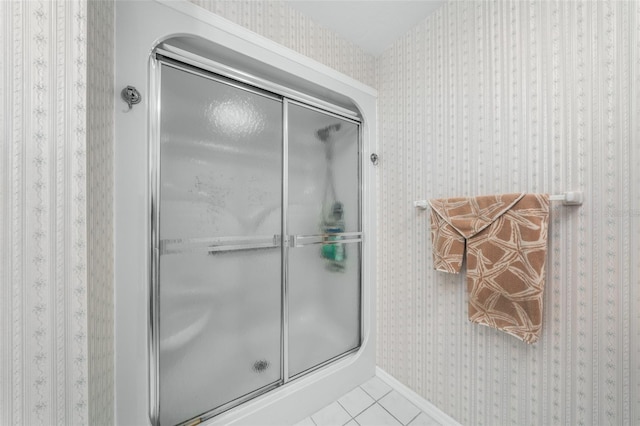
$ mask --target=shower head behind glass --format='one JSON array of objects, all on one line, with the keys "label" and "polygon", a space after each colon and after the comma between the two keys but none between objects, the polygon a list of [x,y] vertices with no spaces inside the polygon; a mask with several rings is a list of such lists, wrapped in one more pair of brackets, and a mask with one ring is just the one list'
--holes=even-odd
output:
[{"label": "shower head behind glass", "polygon": [[340,123],[336,123],[323,128],[316,131],[316,136],[323,142],[327,142],[333,133],[338,131],[342,128]]}]

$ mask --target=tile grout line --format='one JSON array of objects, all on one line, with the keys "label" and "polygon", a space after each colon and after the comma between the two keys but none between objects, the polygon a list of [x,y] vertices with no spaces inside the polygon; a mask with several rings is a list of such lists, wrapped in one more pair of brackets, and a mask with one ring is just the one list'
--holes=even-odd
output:
[{"label": "tile grout line", "polygon": [[423,412],[424,411],[420,410],[405,426],[409,426],[415,419],[416,421],[416,418],[420,416]]},{"label": "tile grout line", "polygon": [[312,422],[315,426],[317,426],[317,424],[313,418],[312,419],[312,415],[309,415],[308,417]]},{"label": "tile grout line", "polygon": [[318,426],[318,425],[312,416],[332,405],[335,403],[346,413],[349,418],[346,422],[341,425],[342,426],[343,426],[350,422],[353,418],[351,415],[338,400],[335,400],[323,408],[312,415],[308,416],[314,424],[314,425]]},{"label": "tile grout line", "polygon": [[343,423],[343,426],[347,424],[352,420],[356,420],[354,418],[348,410],[341,404],[339,400],[336,400],[336,401],[341,408],[348,414],[350,418],[347,422]]},{"label": "tile grout line", "polygon": [[[418,413],[408,422],[406,424],[396,417],[388,410],[381,404],[378,404],[386,411],[399,421],[403,426],[407,426],[419,416],[419,415],[424,412],[418,407],[401,394],[397,392],[400,396],[401,397],[408,402],[417,409],[418,409]],[[385,396],[394,391],[396,389],[392,389],[390,392],[385,395]],[[380,399],[384,398],[384,396],[380,398]]]},{"label": "tile grout line", "polygon": [[[353,415],[342,405],[339,400],[336,400],[341,407],[349,414],[354,421],[356,419],[354,418],[358,416],[361,414],[376,403],[375,399],[374,402],[366,407],[366,408],[358,412],[357,414]],[[372,397],[371,397],[372,399],[374,398]]]},{"label": "tile grout line", "polygon": [[[338,400],[333,402],[337,402],[338,406],[344,410],[348,415],[350,417],[349,420],[344,423],[343,426],[353,421],[356,425],[360,426],[360,424],[357,420],[356,417],[361,415],[375,405],[377,405],[390,415],[390,416],[400,424],[404,426],[408,426],[417,419],[421,415],[419,414],[426,413],[418,407],[419,412],[415,415],[405,424],[381,404],[380,401],[395,390],[392,388],[384,393],[377,399],[363,388],[362,386],[359,386],[360,389],[374,401],[363,409],[359,411],[354,415],[351,414],[342,403]],[[311,414],[308,418],[310,419],[314,426],[318,426],[318,424],[313,418]]]},{"label": "tile grout line", "polygon": [[377,399],[363,388],[362,386],[359,386],[362,390],[372,398],[376,402],[384,397],[394,390],[393,388],[390,389],[384,394]]},{"label": "tile grout line", "polygon": [[[400,425],[406,426],[405,424],[396,417],[388,410],[382,405],[377,402],[378,405],[384,410],[388,413],[396,420],[397,420]],[[419,413],[418,414],[419,416]]]}]

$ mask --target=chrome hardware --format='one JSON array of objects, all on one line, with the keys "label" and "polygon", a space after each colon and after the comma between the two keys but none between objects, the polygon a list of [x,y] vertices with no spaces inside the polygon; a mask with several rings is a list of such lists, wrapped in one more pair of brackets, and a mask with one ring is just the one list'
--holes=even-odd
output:
[{"label": "chrome hardware", "polygon": [[[345,244],[359,242],[363,241],[363,233],[359,232],[348,232],[344,233],[334,233],[310,235],[291,235],[282,237],[281,235],[244,237],[228,237],[206,238],[182,239],[168,239],[160,241],[158,255],[168,255],[201,252],[207,252],[211,254],[222,252],[245,250],[270,249],[270,248],[285,247],[297,248],[310,245],[323,244]],[[339,237],[334,240],[329,240],[328,237]]]},{"label": "chrome hardware", "polygon": [[279,235],[271,236],[235,237],[226,237],[208,238],[160,240],[159,255],[167,255],[188,253],[201,252],[207,252],[211,254],[222,252],[245,250],[251,250],[277,248],[281,246],[281,239]]},{"label": "chrome hardware", "polygon": [[[333,233],[310,235],[294,235],[290,237],[290,247],[297,248],[310,245],[329,244],[345,244],[359,242],[363,242],[363,233],[359,232],[348,232],[344,233]],[[329,237],[337,237],[337,239],[330,240]]]},{"label": "chrome hardware", "polygon": [[132,109],[132,106],[141,102],[141,95],[135,87],[131,86],[126,86],[121,92],[121,97],[127,104],[129,108],[128,111]]}]

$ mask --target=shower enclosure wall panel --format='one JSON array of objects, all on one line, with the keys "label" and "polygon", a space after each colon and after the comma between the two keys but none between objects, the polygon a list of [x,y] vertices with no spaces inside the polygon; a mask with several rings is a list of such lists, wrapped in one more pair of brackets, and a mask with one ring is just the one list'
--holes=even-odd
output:
[{"label": "shower enclosure wall panel", "polygon": [[[375,200],[374,169],[366,159],[375,148],[376,93],[373,89],[184,1],[120,1],[116,5],[116,87],[136,86],[143,101],[130,109],[118,99],[116,108],[115,167],[115,254],[116,424],[150,424],[149,410],[158,391],[156,378],[170,385],[159,406],[167,424],[237,396],[280,386],[208,420],[207,425],[248,424],[291,424],[307,416],[374,375],[375,362],[374,295]],[[356,112],[362,123],[359,128],[351,121],[291,102],[292,117],[284,117],[283,98],[253,91],[232,92],[200,73],[184,75],[163,69],[164,76],[174,73],[179,91],[161,87],[157,63],[150,54],[166,40],[179,38],[185,49],[241,70],[234,78],[253,85],[252,75],[290,87],[295,100],[307,93]],[[257,125],[254,138],[228,124],[244,115],[227,109],[227,126],[208,118],[225,116],[221,99],[228,95],[253,98],[253,108],[273,122],[289,118],[289,133],[282,135],[280,126]],[[327,171],[327,146],[315,131],[329,128],[341,122],[340,130],[331,135],[344,149],[333,158],[336,199],[323,200]],[[344,233],[322,235],[329,225],[325,209],[332,210],[334,201],[342,202]],[[296,111],[312,113],[313,128],[302,141]],[[170,163],[160,163],[161,175],[151,173],[161,154],[152,152],[150,141],[157,141]],[[223,91],[214,97],[191,84],[202,79],[210,89]],[[331,246],[344,248],[343,260],[327,257]],[[288,281],[288,308],[282,304],[282,280]],[[155,201],[163,210],[152,209],[151,191],[160,180]],[[350,186],[351,178],[342,172],[362,176],[359,188]],[[283,193],[282,172],[290,175],[288,193]],[[151,336],[159,331],[158,350],[154,352]],[[156,240],[158,251],[152,257],[148,242]],[[218,364],[227,365],[232,357],[237,366],[216,370]],[[302,371],[314,371],[286,382],[288,377]],[[289,152],[283,157],[283,139],[289,139]],[[157,270],[157,293],[149,286]],[[283,334],[282,315],[288,316],[287,333]],[[166,94],[174,104],[160,102]],[[359,153],[356,132],[362,140]],[[155,222],[160,232],[151,233]],[[192,122],[199,113],[200,125]],[[190,371],[197,363],[205,366]],[[281,210],[283,200],[289,212]]]}]

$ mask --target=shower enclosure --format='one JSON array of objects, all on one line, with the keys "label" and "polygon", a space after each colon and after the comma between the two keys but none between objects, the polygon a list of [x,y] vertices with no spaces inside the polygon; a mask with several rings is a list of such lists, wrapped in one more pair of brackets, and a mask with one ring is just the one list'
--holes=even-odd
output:
[{"label": "shower enclosure", "polygon": [[152,222],[151,227],[151,416],[154,423],[167,425],[206,419],[315,370],[357,350],[362,340],[361,321],[361,135],[359,117],[341,108],[306,96],[303,101],[292,91],[269,90],[232,79],[169,52],[160,51],[155,55],[156,123],[152,128],[151,163]]}]

